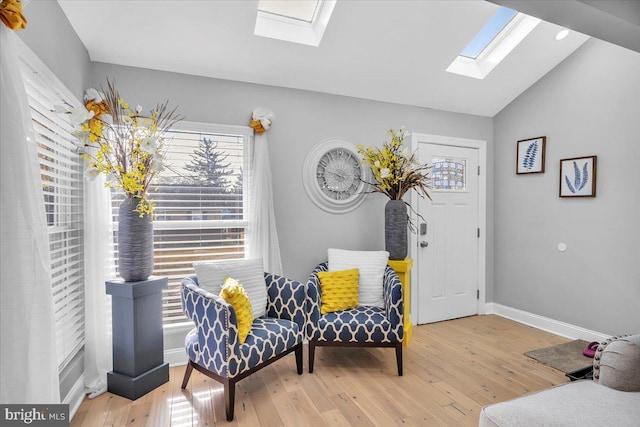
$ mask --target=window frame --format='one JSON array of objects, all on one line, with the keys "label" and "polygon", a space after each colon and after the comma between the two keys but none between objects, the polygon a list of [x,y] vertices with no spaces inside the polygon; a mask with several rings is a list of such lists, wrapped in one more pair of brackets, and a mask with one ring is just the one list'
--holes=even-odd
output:
[{"label": "window frame", "polygon": [[337,0],[320,0],[311,22],[306,21],[287,16],[280,15],[258,9],[256,19],[254,30],[254,35],[286,41],[315,47],[319,46],[321,42],[336,4]]},{"label": "window frame", "polygon": [[[243,234],[242,248],[243,258],[247,258],[247,237],[249,230],[249,195],[251,179],[252,152],[253,130],[247,126],[239,126],[187,121],[181,121],[166,134],[170,138],[172,133],[202,134],[200,138],[204,135],[232,135],[242,139],[243,149],[242,172],[243,170],[242,219],[219,219],[164,220],[154,219],[154,260],[157,260],[163,249],[157,247],[167,243],[163,240],[157,240],[159,235],[156,231],[175,232],[193,230],[193,236],[200,230],[244,229]],[[174,330],[179,331],[193,328],[192,322],[183,315],[177,315],[177,321],[166,321],[168,312],[176,314],[179,298],[178,289],[183,278],[195,272],[192,267],[183,275],[179,274],[169,278],[169,289],[163,291],[163,327],[166,331]],[[113,199],[112,204],[114,211],[113,223],[114,237],[114,243],[117,241],[118,222],[116,212],[117,200]],[[191,262],[200,259],[203,255],[195,252],[190,256],[184,257],[181,262]],[[167,276],[163,271],[157,271],[159,263],[154,262],[154,275]],[[154,191],[150,190],[149,195],[150,200],[154,201]],[[117,261],[117,244],[114,244],[114,257]],[[189,251],[189,246],[185,246],[179,249]],[[164,261],[161,268],[169,268]],[[167,163],[171,164],[171,158],[166,158]],[[168,140],[165,145],[170,145],[172,141]],[[240,259],[238,258],[223,258],[227,259]],[[177,265],[181,261],[175,261]]]},{"label": "window frame", "polygon": [[[20,41],[18,45],[18,55],[21,62],[20,66],[27,94],[37,144],[38,160],[40,165],[49,240],[49,252],[51,256],[51,282],[54,307],[56,352],[59,375],[83,349],[85,342],[85,333],[84,219],[84,185],[83,174],[84,164],[78,148],[80,144],[72,124],[64,116],[54,112],[54,105],[66,104],[72,107],[79,107],[83,105],[76,97],[25,43]],[[54,197],[44,191],[45,184],[55,188]],[[56,199],[64,202],[51,205]],[[44,180],[45,176],[53,179]],[[43,156],[49,157],[44,161]]]},{"label": "window frame", "polygon": [[541,21],[541,19],[529,16],[522,13],[518,12],[479,54],[476,58],[470,58],[462,55],[458,55],[446,70],[448,72],[481,80],[483,79],[515,49],[536,27]]}]

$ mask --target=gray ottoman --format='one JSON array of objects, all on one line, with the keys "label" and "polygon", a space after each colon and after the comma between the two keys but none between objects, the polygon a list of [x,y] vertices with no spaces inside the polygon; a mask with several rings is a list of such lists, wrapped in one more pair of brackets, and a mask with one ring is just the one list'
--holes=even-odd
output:
[{"label": "gray ottoman", "polygon": [[640,335],[613,338],[604,342],[599,347],[594,358],[594,381],[586,380],[564,384],[542,391],[508,401],[490,405],[483,408],[480,414],[480,427],[510,426],[535,427],[547,426],[552,427],[583,427],[589,425],[617,427],[640,427]]}]

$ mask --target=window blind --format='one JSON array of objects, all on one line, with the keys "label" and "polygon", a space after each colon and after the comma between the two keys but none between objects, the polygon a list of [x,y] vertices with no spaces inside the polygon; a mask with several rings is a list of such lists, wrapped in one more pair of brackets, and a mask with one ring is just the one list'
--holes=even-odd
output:
[{"label": "window blind", "polygon": [[[167,134],[165,157],[167,167],[155,180],[151,187],[150,198],[155,203],[154,236],[154,275],[169,277],[169,288],[163,292],[163,321],[165,326],[190,323],[183,314],[180,299],[180,285],[183,278],[194,273],[192,263],[199,260],[240,259],[245,257],[245,236],[248,223],[247,200],[250,129],[243,127],[182,123],[179,130]],[[125,196],[120,192],[113,192],[112,196],[114,220],[115,257],[118,258],[117,231],[118,208]]]},{"label": "window blind", "polygon": [[82,162],[77,152],[76,145],[77,140],[73,127],[61,116],[54,112],[54,105],[78,105],[77,101],[57,78],[31,52],[22,52],[21,57],[21,65],[35,132],[42,182],[48,231],[51,262],[51,278],[54,309],[58,364],[60,372],[84,345],[84,280]]}]

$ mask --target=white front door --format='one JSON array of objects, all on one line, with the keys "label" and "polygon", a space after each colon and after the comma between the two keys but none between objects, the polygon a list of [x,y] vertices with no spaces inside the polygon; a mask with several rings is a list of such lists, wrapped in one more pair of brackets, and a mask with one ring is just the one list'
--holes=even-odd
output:
[{"label": "white front door", "polygon": [[418,146],[420,162],[432,165],[432,189],[430,193],[432,201],[419,199],[418,212],[424,218],[418,218],[419,224],[425,223],[418,229],[416,255],[418,266],[417,298],[418,302],[418,324],[428,323],[478,314],[479,272],[479,149],[419,141]]}]

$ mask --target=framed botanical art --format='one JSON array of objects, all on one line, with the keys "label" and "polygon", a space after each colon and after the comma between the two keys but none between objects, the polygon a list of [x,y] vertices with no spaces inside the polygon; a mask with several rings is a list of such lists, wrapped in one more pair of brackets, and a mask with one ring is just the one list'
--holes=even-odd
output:
[{"label": "framed botanical art", "polygon": [[563,159],[560,160],[560,172],[559,197],[596,197],[596,186],[597,156],[591,156]]},{"label": "framed botanical art", "polygon": [[546,137],[544,136],[517,141],[516,172],[518,174],[540,173],[544,173],[545,169],[545,159]]}]

